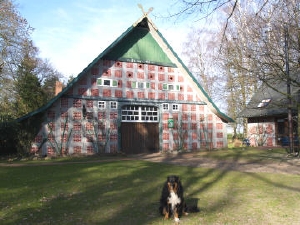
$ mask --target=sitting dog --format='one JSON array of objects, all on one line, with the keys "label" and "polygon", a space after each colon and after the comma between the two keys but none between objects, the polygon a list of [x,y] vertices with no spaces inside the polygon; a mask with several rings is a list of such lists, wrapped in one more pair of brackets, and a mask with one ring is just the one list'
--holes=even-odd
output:
[{"label": "sitting dog", "polygon": [[182,215],[183,214],[187,215],[186,209],[186,205],[184,201],[183,193],[183,189],[182,185],[178,176],[174,175],[166,177],[168,178],[164,185],[162,191],[160,201],[160,205],[159,209],[160,213],[164,216],[165,219],[169,219],[173,214],[175,222],[178,223],[179,219]]}]

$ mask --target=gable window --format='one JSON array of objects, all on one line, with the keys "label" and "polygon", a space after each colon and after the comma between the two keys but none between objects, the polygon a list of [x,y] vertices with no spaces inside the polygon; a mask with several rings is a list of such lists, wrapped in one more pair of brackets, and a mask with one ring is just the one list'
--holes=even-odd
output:
[{"label": "gable window", "polygon": [[100,86],[105,86],[116,87],[118,86],[118,82],[119,81],[110,79],[102,78],[98,78],[97,81],[97,85]]},{"label": "gable window", "polygon": [[104,110],[106,107],[106,102],[104,101],[99,101],[98,103],[98,107],[100,110]]},{"label": "gable window", "polygon": [[179,111],[179,105],[177,104],[173,104],[172,106],[172,110],[175,111]]},{"label": "gable window", "polygon": [[148,82],[142,82],[132,81],[131,83],[131,87],[134,88],[140,88],[141,89],[150,88],[150,83]]},{"label": "gable window", "polygon": [[138,82],[138,88],[144,88],[144,83],[142,82]]},{"label": "gable window", "polygon": [[111,101],[110,104],[110,109],[117,109],[117,102],[115,101]]},{"label": "gable window", "polygon": [[180,85],[178,84],[170,84],[164,83],[163,86],[163,90],[176,91],[180,91]]},{"label": "gable window", "polygon": [[163,103],[162,106],[163,111],[168,111],[169,109],[169,104],[167,103]]},{"label": "gable window", "polygon": [[260,108],[266,107],[270,102],[271,100],[269,97],[268,99],[264,99],[259,103],[257,107]]}]

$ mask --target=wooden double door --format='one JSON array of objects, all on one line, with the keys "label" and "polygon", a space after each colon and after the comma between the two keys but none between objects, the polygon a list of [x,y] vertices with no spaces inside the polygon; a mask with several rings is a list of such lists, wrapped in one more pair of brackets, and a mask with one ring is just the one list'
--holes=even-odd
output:
[{"label": "wooden double door", "polygon": [[158,123],[144,122],[122,122],[121,127],[121,133],[122,143],[121,149],[124,153],[128,154],[151,153],[158,152],[159,150],[159,128]]}]

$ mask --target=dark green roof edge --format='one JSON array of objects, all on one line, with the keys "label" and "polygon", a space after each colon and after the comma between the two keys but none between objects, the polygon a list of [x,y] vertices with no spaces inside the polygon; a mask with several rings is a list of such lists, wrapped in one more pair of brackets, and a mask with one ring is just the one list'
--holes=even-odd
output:
[{"label": "dark green roof edge", "polygon": [[157,29],[157,32],[159,35],[163,40],[168,47],[172,53],[177,59],[181,64],[183,67],[187,72],[192,79],[197,85],[198,87],[203,93],[209,101],[217,111],[218,113],[221,117],[229,122],[234,122],[234,120],[219,110],[219,109],[214,103],[211,98],[210,98],[206,92],[196,79],[183,62],[179,57],[177,54],[169,44],[167,41],[159,31]]},{"label": "dark green roof edge", "polygon": [[111,44],[101,53],[86,67],[65,87],[62,91],[48,102],[48,103],[41,107],[17,119],[17,122],[19,122],[25,119],[40,113],[46,110],[68,91],[85,73],[85,72],[91,68],[112,48],[125,36],[135,27],[133,26],[131,26],[120,36]]},{"label": "dark green roof edge", "polygon": [[[170,67],[177,67],[177,65],[173,63],[164,63],[160,62],[150,61],[134,60],[136,59],[133,60],[129,58],[119,58],[119,61],[126,62],[144,63],[150,64],[163,66]],[[108,57],[107,59],[109,59]]]},{"label": "dark green roof edge", "polygon": [[[48,103],[34,111],[31,112],[17,119],[17,122],[21,122],[23,120],[40,113],[46,110],[50,107],[61,97],[84,75],[86,71],[93,67],[95,63],[96,63],[109,51],[121,40],[132,30],[135,26],[132,25],[101,53],[86,67],[57,95],[48,102]],[[227,114],[222,113],[219,109],[213,102],[206,92],[198,82],[176,53],[163,36],[159,31],[160,30],[156,30],[156,31],[160,37],[168,47],[171,51],[172,53],[177,59],[188,73],[189,75],[197,85],[200,90],[202,91],[209,101],[217,111],[218,113],[221,117],[229,122],[234,122],[234,120],[226,115]]]}]

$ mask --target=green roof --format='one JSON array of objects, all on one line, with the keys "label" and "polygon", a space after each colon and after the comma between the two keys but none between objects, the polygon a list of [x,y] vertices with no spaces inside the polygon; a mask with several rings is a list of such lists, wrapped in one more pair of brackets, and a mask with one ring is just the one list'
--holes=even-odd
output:
[{"label": "green roof", "polygon": [[[123,61],[132,62],[136,62],[159,65],[173,67],[178,67],[175,63],[171,61],[165,52],[160,46],[158,42],[153,37],[149,28],[149,23],[153,26],[146,15],[135,24],[129,28],[100,54],[75,78],[56,96],[45,105],[38,109],[18,119],[19,121],[43,112],[53,105],[58,99],[68,92],[68,90],[84,76],[88,70],[92,68],[100,59],[105,59]],[[171,47],[160,32],[156,28],[155,31],[161,39],[167,46],[171,53],[179,62],[196,84],[216,111],[219,116],[224,120],[228,122],[233,122],[234,120],[221,112],[198,82]]]},{"label": "green roof", "polygon": [[149,28],[146,26],[142,26],[142,22],[138,24],[135,28],[130,30],[125,36],[103,55],[103,59],[115,60],[124,61],[146,63],[153,64],[172,67],[177,67],[168,57],[158,44],[151,34]]}]

